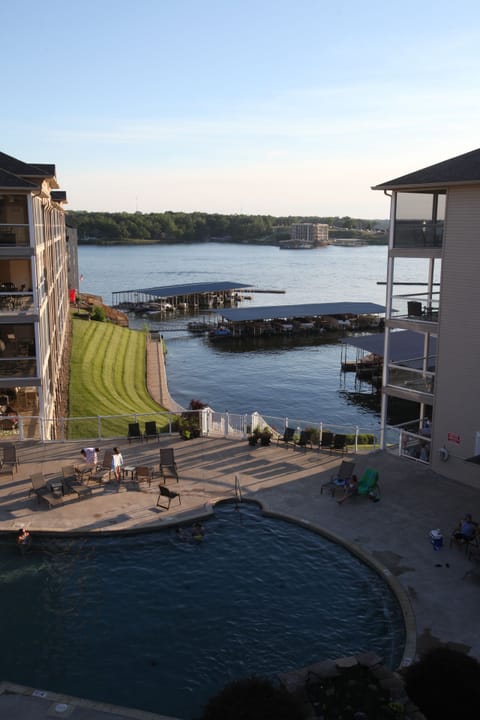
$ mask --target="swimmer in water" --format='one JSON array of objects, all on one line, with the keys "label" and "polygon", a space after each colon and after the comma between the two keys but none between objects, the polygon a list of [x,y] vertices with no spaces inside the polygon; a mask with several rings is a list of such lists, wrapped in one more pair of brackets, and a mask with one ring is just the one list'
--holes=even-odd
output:
[{"label": "swimmer in water", "polygon": [[205,533],[204,527],[199,523],[197,521],[192,527],[192,536],[194,540],[200,541],[204,539]]},{"label": "swimmer in water", "polygon": [[21,528],[18,533],[17,539],[17,543],[21,545],[25,545],[29,543],[31,541],[31,537],[29,532],[25,528]]}]

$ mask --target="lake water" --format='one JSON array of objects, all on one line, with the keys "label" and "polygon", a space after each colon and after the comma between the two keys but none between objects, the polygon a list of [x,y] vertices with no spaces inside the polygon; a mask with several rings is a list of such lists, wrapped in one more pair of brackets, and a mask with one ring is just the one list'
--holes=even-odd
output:
[{"label": "lake water", "polygon": [[[367,301],[385,304],[385,286],[376,283],[386,280],[387,246],[340,247],[330,246],[309,250],[284,250],[271,246],[204,243],[187,245],[121,246],[79,246],[79,271],[85,276],[79,291],[101,295],[107,304],[112,304],[112,292],[167,285],[227,280],[247,284],[260,289],[285,290],[285,294],[257,294],[242,306],[254,306],[341,301]],[[373,402],[370,386],[357,387],[353,373],[342,375],[340,369],[342,346],[338,343],[295,346],[264,342],[253,347],[213,343],[203,336],[194,336],[185,329],[188,318],[183,318],[183,331],[178,320],[172,322],[173,330],[165,323],[148,322],[150,327],[161,331],[167,343],[167,369],[170,394],[184,407],[194,398],[209,404],[214,410],[247,413],[257,410],[264,415],[341,425],[359,425],[364,431],[377,428],[379,423],[378,402]],[[419,267],[406,260],[404,264],[404,279],[412,281]],[[138,328],[146,322],[136,320]]]}]

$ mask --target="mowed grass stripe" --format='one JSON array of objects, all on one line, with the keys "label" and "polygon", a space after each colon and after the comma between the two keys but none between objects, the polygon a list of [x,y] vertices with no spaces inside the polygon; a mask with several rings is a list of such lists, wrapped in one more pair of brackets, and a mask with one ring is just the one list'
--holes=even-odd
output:
[{"label": "mowed grass stripe", "polygon": [[133,331],[107,323],[87,322],[74,318],[73,327],[70,390],[70,406],[69,413],[71,417],[86,417],[100,415],[113,415],[135,413],[161,412],[163,408],[156,403],[147,392],[146,381],[145,335],[141,332]]}]

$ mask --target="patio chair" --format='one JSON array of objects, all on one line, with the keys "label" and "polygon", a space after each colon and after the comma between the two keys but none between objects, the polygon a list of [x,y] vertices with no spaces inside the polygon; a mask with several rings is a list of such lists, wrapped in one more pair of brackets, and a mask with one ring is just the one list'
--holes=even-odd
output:
[{"label": "patio chair", "polygon": [[142,482],[148,482],[148,485],[150,488],[153,475],[153,472],[151,468],[147,466],[136,466],[134,473],[133,480],[138,486]]},{"label": "patio chair", "polygon": [[160,462],[159,471],[164,483],[165,483],[167,477],[172,477],[176,478],[177,483],[179,480],[177,468],[174,456],[174,448],[164,448],[160,450]]},{"label": "patio chair", "polygon": [[132,439],[136,439],[143,440],[143,436],[141,432],[139,423],[128,423],[128,430],[127,439],[130,444]]},{"label": "patio chair", "polygon": [[110,451],[105,451],[101,462],[97,466],[94,472],[93,472],[88,476],[87,481],[93,481],[98,483],[102,483],[108,471],[108,480],[110,480],[112,472],[112,461],[113,453]]},{"label": "patio chair", "polygon": [[63,504],[63,496],[55,496],[47,484],[45,478],[42,473],[35,473],[30,476],[32,487],[29,492],[29,497],[31,493],[36,494],[38,503],[42,499],[46,501],[50,508],[58,505]]},{"label": "patio chair", "polygon": [[334,496],[337,488],[342,487],[351,479],[355,465],[355,462],[342,460],[341,464],[338,469],[330,478],[327,482],[323,483],[320,489],[320,493],[323,494],[323,490],[328,488],[332,497]]},{"label": "patio chair", "polygon": [[306,449],[308,445],[313,449],[312,434],[311,430],[301,430],[299,438],[294,444],[294,450],[298,445],[298,447]]},{"label": "patio chair", "polygon": [[281,442],[288,446],[289,443],[292,443],[294,446],[294,442],[295,428],[286,427],[284,431],[283,436],[279,436],[277,439],[277,445]]},{"label": "patio chair", "polygon": [[[177,497],[181,505],[181,500],[180,493],[171,490],[164,485],[159,484],[159,493],[156,505],[167,510],[170,508],[171,501]],[[168,504],[161,504],[161,498],[165,498],[164,502]]]},{"label": "patio chair", "polygon": [[149,438],[153,437],[158,440],[160,436],[157,426],[155,421],[146,421],[145,426],[144,437],[147,442]]},{"label": "patio chair", "polygon": [[347,442],[346,435],[342,434],[335,434],[334,436],[332,448],[330,448],[334,451],[340,451],[342,454],[346,452],[347,448]]},{"label": "patio chair", "polygon": [[324,449],[328,449],[331,454],[333,444],[333,440],[334,434],[329,431],[322,431],[321,436],[319,448]]},{"label": "patio chair", "polygon": [[379,476],[378,471],[372,468],[367,468],[360,479],[358,485],[358,495],[366,496],[375,501],[379,501],[380,497]]},{"label": "patio chair", "polygon": [[8,444],[3,446],[3,456],[0,467],[10,466],[13,474],[13,471],[18,469],[18,461],[17,457],[16,446],[12,444]]},{"label": "patio chair", "polygon": [[468,555],[471,548],[480,546],[480,529],[477,523],[469,515],[460,521],[451,533],[449,547],[451,548],[454,544],[458,547],[465,548],[465,554]]},{"label": "patio chair", "polygon": [[73,465],[71,466],[66,466],[62,467],[62,472],[64,488],[68,493],[75,493],[79,498],[89,496],[91,496],[91,488],[88,487],[77,478],[77,474]]}]

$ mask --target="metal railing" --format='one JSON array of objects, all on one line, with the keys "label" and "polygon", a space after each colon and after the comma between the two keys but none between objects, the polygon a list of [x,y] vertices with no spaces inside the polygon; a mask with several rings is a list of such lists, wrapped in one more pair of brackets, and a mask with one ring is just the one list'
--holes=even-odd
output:
[{"label": "metal railing", "polygon": [[[46,418],[39,416],[21,414],[11,418],[4,416],[5,428],[0,431],[0,437],[9,437],[19,441],[38,440],[62,442],[77,440],[99,440],[127,437],[129,423],[139,423],[142,433],[146,422],[155,420],[160,436],[176,434],[180,431],[182,413],[165,412],[145,414],[133,413],[126,415],[56,418]],[[284,417],[262,415],[257,412],[242,414],[227,412],[217,412],[210,408],[196,411],[188,410],[189,417],[198,417],[197,423],[201,437],[222,437],[233,440],[245,439],[252,429],[269,427],[274,438],[281,437],[286,427],[293,427],[300,432],[306,428],[315,431],[313,438],[314,444],[320,445],[323,432],[346,435],[347,445],[356,451],[360,447],[366,445],[373,450],[379,447],[379,426],[364,428],[357,425],[344,425]],[[7,426],[9,420],[16,421]]]}]

